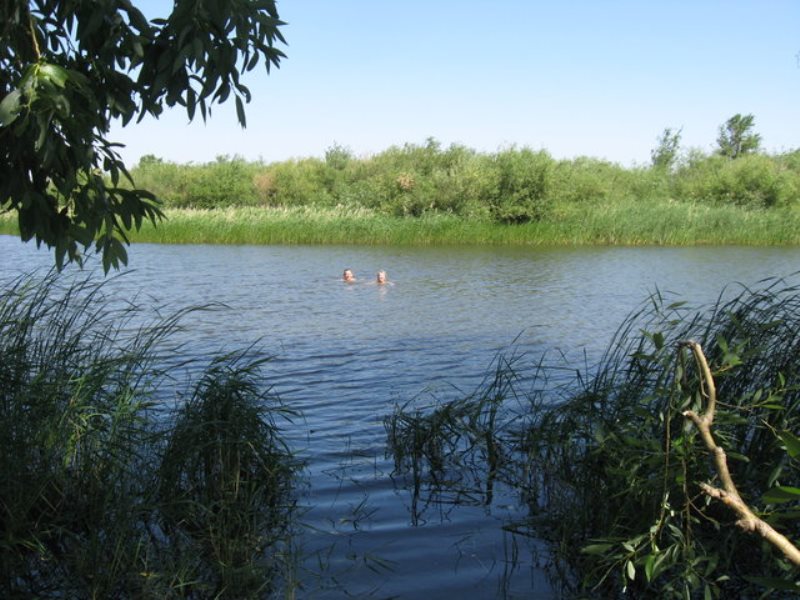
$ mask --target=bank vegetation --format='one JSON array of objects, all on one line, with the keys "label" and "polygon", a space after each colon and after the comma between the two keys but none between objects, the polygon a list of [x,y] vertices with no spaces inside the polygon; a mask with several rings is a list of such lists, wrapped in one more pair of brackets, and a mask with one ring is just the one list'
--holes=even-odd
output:
[{"label": "bank vegetation", "polygon": [[562,245],[567,244],[797,244],[800,234],[800,150],[777,155],[751,153],[735,157],[691,151],[664,164],[655,155],[653,164],[631,168],[589,157],[558,161],[545,151],[511,147],[487,155],[456,144],[445,148],[432,138],[422,145],[395,146],[373,156],[359,158],[338,144],[328,149],[323,159],[307,158],[266,164],[222,156],[212,163],[181,165],[146,156],[133,170],[134,180],[162,200],[170,219],[161,232],[144,230],[136,240],[235,243],[488,244]]}]

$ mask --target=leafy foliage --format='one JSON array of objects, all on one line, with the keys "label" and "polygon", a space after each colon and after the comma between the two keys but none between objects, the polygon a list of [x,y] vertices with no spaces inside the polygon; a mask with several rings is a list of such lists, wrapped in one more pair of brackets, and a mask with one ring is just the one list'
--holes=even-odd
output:
[{"label": "leafy foliage", "polygon": [[[454,215],[479,222],[512,223],[557,223],[589,207],[622,212],[625,205],[661,205],[667,210],[677,202],[687,205],[734,206],[746,209],[787,208],[797,204],[800,190],[800,162],[797,151],[778,155],[752,154],[732,161],[715,154],[691,152],[682,158],[661,156],[676,166],[627,167],[590,157],[556,160],[545,152],[512,147],[486,155],[457,144],[445,148],[432,138],[424,143],[393,146],[373,156],[356,157],[337,144],[327,150],[324,158],[304,158],[266,164],[222,157],[210,163],[181,165],[146,156],[132,171],[134,177],[164,201],[165,207],[222,209],[234,206],[255,206],[292,208],[309,207],[366,210],[397,217],[426,217],[433,214]],[[613,239],[614,232],[606,232],[606,239]]]},{"label": "leafy foliage", "polygon": [[659,295],[653,298],[652,311],[644,310],[625,323],[594,377],[587,378],[579,391],[554,407],[542,410],[529,430],[528,447],[531,469],[541,474],[535,521],[564,551],[562,557],[587,588],[603,595],[628,592],[635,597],[745,596],[766,588],[797,591],[797,572],[779,553],[737,528],[730,510],[703,495],[698,485],[716,476],[694,428],[686,425],[681,411],[702,409],[703,397],[694,365],[685,363],[674,345],[682,339],[695,339],[708,349],[720,400],[714,433],[727,454],[733,477],[743,496],[771,524],[796,539],[800,532],[794,503],[800,498],[793,490],[800,484],[800,465],[787,452],[799,424],[800,393],[797,337],[799,290],[776,283],[762,290],[744,291],[733,299],[720,302],[707,313],[690,313],[682,303],[666,304]]},{"label": "leafy foliage", "polygon": [[676,162],[680,145],[681,129],[676,131],[671,128],[665,128],[657,141],[657,146],[651,152],[651,159],[653,168],[667,170],[671,169]]},{"label": "leafy foliage", "polygon": [[737,113],[729,119],[720,127],[717,142],[719,147],[717,152],[721,155],[731,159],[735,159],[744,155],[754,153],[759,149],[761,136],[753,131],[754,125],[754,118],[753,114],[743,115]]},{"label": "leafy foliage", "polygon": [[128,0],[13,0],[0,5],[0,210],[18,212],[21,239],[54,248],[57,266],[81,258],[82,251],[93,245],[102,253],[105,270],[127,262],[125,230],[140,227],[144,219],[156,223],[163,215],[153,194],[136,187],[108,135],[111,124],[118,119],[123,125],[147,115],[158,117],[165,107],[182,106],[191,121],[198,110],[204,120],[215,103],[223,103],[233,94],[240,125],[246,125],[244,105],[252,96],[239,77],[263,61],[267,71],[285,56],[275,45],[283,40],[275,1],[177,0],[167,18],[149,20]]},{"label": "leafy foliage", "polygon": [[776,160],[766,156],[756,154],[741,157],[734,161],[718,156],[699,157],[678,169],[673,185],[676,195],[687,200],[711,205],[733,205],[756,209],[790,205],[796,202],[798,190],[800,190],[800,169],[794,170],[787,168],[781,159]]}]

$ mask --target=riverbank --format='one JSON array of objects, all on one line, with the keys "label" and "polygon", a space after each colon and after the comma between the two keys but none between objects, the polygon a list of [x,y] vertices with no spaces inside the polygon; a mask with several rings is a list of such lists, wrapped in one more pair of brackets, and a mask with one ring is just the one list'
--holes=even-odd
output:
[{"label": "riverbank", "polygon": [[[562,206],[560,210],[539,221],[512,225],[445,214],[433,214],[416,217],[395,217],[364,208],[294,207],[290,208],[236,207],[220,209],[165,209],[167,219],[155,227],[147,223],[130,237],[133,242],[181,244],[246,244],[259,245],[282,244],[332,244],[428,246],[451,245],[558,246],[603,245],[643,246],[648,245],[688,246],[693,245],[800,245],[800,210],[793,208],[750,209],[733,206],[710,206],[697,203],[670,201],[623,201],[607,204]],[[0,233],[18,235],[15,215],[0,215]]]}]

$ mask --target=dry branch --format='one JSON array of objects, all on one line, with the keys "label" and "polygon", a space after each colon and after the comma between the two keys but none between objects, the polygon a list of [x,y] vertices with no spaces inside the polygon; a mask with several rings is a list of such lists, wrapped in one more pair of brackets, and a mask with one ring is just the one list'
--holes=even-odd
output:
[{"label": "dry branch", "polygon": [[756,533],[776,547],[794,564],[800,566],[800,550],[786,538],[754,513],[741,497],[731,477],[724,449],[716,444],[711,431],[716,409],[716,386],[705,356],[700,345],[692,340],[680,343],[680,348],[687,347],[691,350],[700,373],[701,392],[706,401],[705,411],[701,414],[691,410],[684,411],[683,415],[695,424],[708,451],[712,454],[717,472],[722,483],[722,489],[706,483],[700,483],[701,489],[710,497],[718,499],[734,511],[739,518],[736,524],[745,531]]}]

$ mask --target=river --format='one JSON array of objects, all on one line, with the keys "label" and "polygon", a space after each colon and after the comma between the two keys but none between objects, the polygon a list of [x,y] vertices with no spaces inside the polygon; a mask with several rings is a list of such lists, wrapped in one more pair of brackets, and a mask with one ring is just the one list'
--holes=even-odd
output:
[{"label": "river", "polygon": [[[624,248],[602,247],[568,249],[195,246],[141,245],[130,248],[131,267],[107,283],[109,295],[169,312],[189,306],[219,303],[215,310],[192,313],[184,320],[185,352],[195,357],[256,343],[259,351],[274,357],[265,370],[270,384],[286,405],[301,412],[302,418],[283,425],[286,437],[307,466],[299,493],[301,532],[297,539],[299,596],[319,598],[343,596],[420,598],[477,597],[551,597],[545,572],[548,552],[541,542],[508,534],[501,526],[523,514],[514,497],[499,490],[490,506],[433,504],[413,507],[410,493],[393,474],[393,461],[387,457],[383,419],[399,404],[449,400],[474,390],[499,352],[517,352],[523,366],[548,353],[589,365],[598,358],[622,319],[656,290],[699,306],[714,301],[726,285],[738,282],[751,286],[768,276],[789,276],[800,267],[800,248],[697,247],[693,248]],[[0,279],[51,265],[52,255],[9,236],[0,236]],[[377,286],[372,283],[377,269],[386,269],[392,286]],[[347,266],[360,278],[356,284],[344,284],[339,277]]]}]

